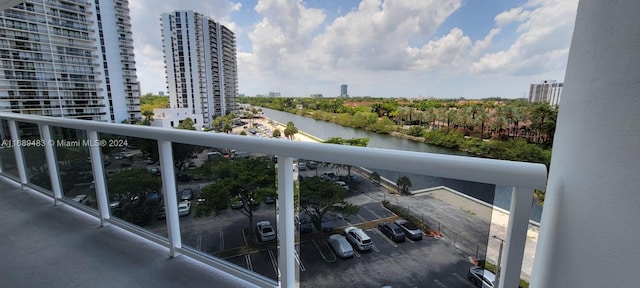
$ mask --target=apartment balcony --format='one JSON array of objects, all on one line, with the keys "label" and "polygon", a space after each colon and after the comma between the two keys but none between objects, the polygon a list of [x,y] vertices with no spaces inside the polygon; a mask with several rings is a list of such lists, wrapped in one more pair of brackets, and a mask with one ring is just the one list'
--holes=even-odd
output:
[{"label": "apartment balcony", "polygon": [[[21,264],[50,262],[60,255],[55,251],[73,251],[65,259],[64,269],[75,267],[75,272],[61,277],[72,283],[86,279],[97,281],[109,275],[108,285],[131,278],[113,277],[125,272],[138,270],[137,263],[153,263],[141,277],[155,286],[170,286],[169,275],[191,275],[184,279],[190,286],[216,279],[226,287],[251,284],[263,287],[287,287],[313,285],[302,273],[306,268],[299,263],[313,257],[305,249],[313,246],[300,234],[294,221],[294,181],[305,172],[295,170],[294,159],[305,159],[354,167],[354,174],[376,169],[500,185],[514,186],[510,217],[502,262],[501,287],[516,287],[520,276],[533,193],[533,189],[543,189],[546,181],[545,165],[465,157],[240,136],[56,118],[0,113],[1,132],[5,148],[0,149],[1,172],[4,195],[0,205],[7,207],[24,207],[17,211],[2,209],[3,219],[11,219],[15,228],[26,217],[43,225],[30,225],[26,232],[15,232],[23,238],[38,236],[37,242],[16,240],[10,244],[11,254],[46,247],[63,247],[18,257]],[[179,193],[187,184],[177,181],[183,173],[172,164],[182,158],[177,153],[187,147],[200,147],[194,161],[200,168],[211,161],[207,152],[225,148],[278,159],[273,181],[277,182],[279,208],[265,204],[255,211],[256,220],[270,219],[277,229],[280,244],[250,240],[251,228],[243,228],[247,219],[233,210],[225,210],[222,216],[182,217],[178,209]],[[154,170],[163,192],[153,194],[160,202],[146,208],[144,216],[121,212],[131,199],[115,193],[114,175],[135,167]],[[141,157],[139,147],[150,144],[157,147],[158,162],[150,166],[135,160],[125,166],[121,156],[114,159],[116,151],[130,159]],[[458,244],[477,243],[481,254],[486,253],[490,226],[484,226],[481,239],[458,240]],[[351,222],[370,230],[379,218],[356,224],[358,218],[351,217]],[[221,232],[210,235],[211,227],[194,232],[192,225],[216,226]],[[91,271],[92,263],[119,263],[108,268]],[[472,263],[455,267],[442,266],[462,274]],[[335,218],[331,220],[336,229],[350,222]],[[46,273],[56,273],[60,267],[52,269],[38,265]],[[155,218],[161,205],[165,220]],[[372,202],[372,208],[361,209],[378,209],[381,198]],[[392,219],[392,213],[384,212],[381,219]],[[365,177],[361,176],[362,185],[372,185]],[[164,261],[165,257],[183,255],[173,260]],[[244,245],[238,242],[238,235],[244,235]],[[194,195],[191,208],[199,207]],[[35,282],[11,282],[18,286]],[[380,247],[387,244],[377,235]],[[217,227],[227,222],[236,223],[231,226]],[[455,255],[467,253],[453,249]],[[105,228],[96,230],[95,223]],[[82,268],[72,264],[83,262]],[[355,194],[348,197],[369,197]],[[491,208],[485,216],[491,218]],[[54,232],[44,227],[56,227]],[[108,143],[102,146],[89,143]],[[26,145],[9,145],[14,142]],[[27,192],[20,192],[21,185]],[[141,253],[131,252],[140,249]]]}]

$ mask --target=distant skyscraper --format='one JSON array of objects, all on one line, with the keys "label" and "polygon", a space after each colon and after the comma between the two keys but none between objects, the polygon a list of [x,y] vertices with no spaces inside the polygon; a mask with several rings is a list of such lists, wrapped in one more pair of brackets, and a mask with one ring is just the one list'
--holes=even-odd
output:
[{"label": "distant skyscraper", "polygon": [[0,110],[20,113],[112,122],[118,122],[140,118],[140,89],[136,74],[128,0],[53,0],[41,1],[30,0],[0,13],[0,95]]},{"label": "distant skyscraper", "polygon": [[558,83],[554,80],[545,80],[538,84],[530,84],[529,102],[546,102],[553,106],[559,105],[560,100],[563,87],[563,83]]},{"label": "distant skyscraper", "polygon": [[342,84],[341,87],[341,92],[340,96],[343,97],[348,97],[348,92],[347,88],[348,88],[347,84]]},{"label": "distant skyscraper", "polygon": [[204,126],[209,127],[213,116],[222,116],[235,109],[238,88],[235,34],[226,27],[199,13],[192,11],[176,11],[172,13],[163,13],[161,17],[163,44],[170,102],[171,108],[189,108],[193,114],[203,114]]}]

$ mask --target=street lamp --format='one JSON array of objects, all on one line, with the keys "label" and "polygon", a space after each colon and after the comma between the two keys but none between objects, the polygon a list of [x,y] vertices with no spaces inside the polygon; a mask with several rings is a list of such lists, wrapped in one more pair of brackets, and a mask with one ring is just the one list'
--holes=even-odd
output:
[{"label": "street lamp", "polygon": [[499,284],[500,277],[501,271],[501,260],[504,242],[504,240],[500,238],[495,235],[493,235],[492,238],[502,241],[500,243],[498,259],[496,267],[496,276],[495,287],[500,287]]}]

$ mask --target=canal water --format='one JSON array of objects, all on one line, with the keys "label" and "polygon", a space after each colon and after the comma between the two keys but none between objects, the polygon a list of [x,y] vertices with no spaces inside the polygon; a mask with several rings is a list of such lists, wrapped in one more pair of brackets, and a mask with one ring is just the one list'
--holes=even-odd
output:
[{"label": "canal water", "polygon": [[[293,122],[299,130],[322,139],[327,139],[332,137],[351,138],[361,138],[368,137],[370,141],[368,147],[402,150],[477,157],[474,155],[460,151],[422,143],[402,138],[379,134],[365,130],[346,127],[332,123],[270,109],[262,108],[265,117],[281,123]],[[497,185],[464,181],[423,175],[401,173],[394,171],[375,170],[382,176],[393,181],[401,176],[407,176],[411,181],[412,185],[411,189],[415,190],[440,186],[446,186],[483,201],[504,209],[509,210],[512,187]],[[534,201],[530,219],[539,223],[543,208]]]}]

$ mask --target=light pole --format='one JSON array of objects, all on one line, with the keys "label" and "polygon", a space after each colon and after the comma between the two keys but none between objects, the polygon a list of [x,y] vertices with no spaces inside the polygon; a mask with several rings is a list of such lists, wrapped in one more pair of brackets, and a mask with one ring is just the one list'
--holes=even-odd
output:
[{"label": "light pole", "polygon": [[495,235],[493,235],[492,238],[502,241],[500,242],[499,253],[496,268],[496,274],[495,287],[500,287],[499,284],[501,269],[501,261],[502,253],[504,242],[504,240],[500,238]]}]

